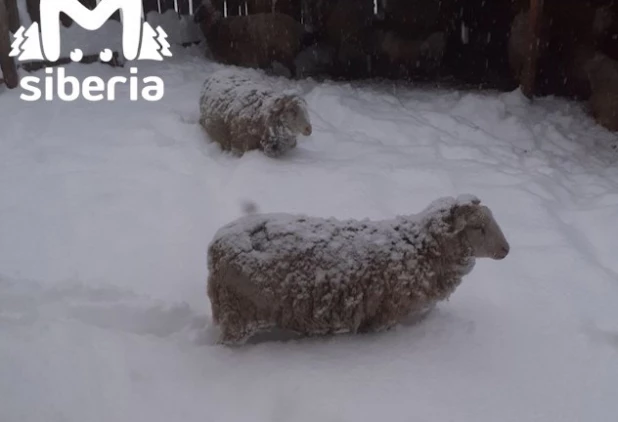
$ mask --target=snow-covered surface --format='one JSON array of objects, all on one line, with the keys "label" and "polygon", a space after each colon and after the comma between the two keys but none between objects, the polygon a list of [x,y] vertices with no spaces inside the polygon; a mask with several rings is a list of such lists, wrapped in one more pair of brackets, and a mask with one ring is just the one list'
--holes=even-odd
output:
[{"label": "snow-covered surface", "polygon": [[[9,422],[208,421],[433,421],[437,422],[612,421],[618,413],[618,260],[618,172],[613,135],[596,126],[579,105],[549,98],[529,105],[518,94],[473,93],[376,85],[302,82],[314,127],[313,136],[301,139],[297,150],[284,159],[269,159],[256,150],[236,159],[209,143],[197,124],[200,87],[206,74],[218,67],[197,56],[198,49],[176,50],[170,60],[140,63],[140,75],[156,73],[166,80],[165,98],[159,103],[130,102],[127,85],[114,103],[21,103],[18,90],[0,89],[0,199],[0,420]],[[481,260],[452,297],[422,322],[377,335],[259,342],[237,350],[215,346],[206,292],[206,247],[219,227],[242,214],[241,201],[255,199],[261,211],[301,213],[324,217],[380,219],[419,210],[436,197],[471,192],[492,208],[512,247],[505,261]],[[72,64],[66,74],[129,75],[129,68]]]}]

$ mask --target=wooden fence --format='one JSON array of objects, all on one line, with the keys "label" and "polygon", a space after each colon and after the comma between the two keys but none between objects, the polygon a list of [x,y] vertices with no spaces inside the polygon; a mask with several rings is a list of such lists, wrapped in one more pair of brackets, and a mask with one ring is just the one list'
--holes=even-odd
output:
[{"label": "wooden fence", "polygon": [[0,0],[0,69],[4,77],[0,81],[6,84],[10,88],[15,88],[18,83],[18,78],[14,60],[8,55],[10,51],[10,32],[14,32],[19,26],[19,20],[16,14],[17,8],[14,0]]},{"label": "wooden fence", "polygon": [[[476,75],[485,71],[489,46],[485,44],[473,48],[467,41],[462,41],[458,33],[457,25],[464,27],[464,20],[479,19],[485,23],[466,27],[476,34],[476,39],[491,38],[493,50],[500,50],[495,55],[504,55],[497,60],[506,60],[504,41],[496,41],[496,38],[507,39],[509,21],[497,16],[507,14],[508,5],[513,2],[532,4],[533,10],[541,12],[542,0],[466,0],[382,0],[210,0],[225,16],[246,15],[265,12],[277,12],[284,13],[311,27],[314,32],[319,33],[325,28],[326,18],[340,2],[347,4],[344,9],[337,12],[343,31],[340,38],[346,38],[345,32],[348,18],[355,19],[355,13],[363,13],[372,8],[374,16],[385,13],[387,24],[381,27],[401,33],[402,37],[415,36],[414,27],[425,32],[438,19],[444,28],[444,20],[450,19],[449,42],[452,43],[450,62],[445,57],[443,64],[453,69],[463,69],[466,63],[480,63],[470,74]],[[0,0],[0,64],[4,77],[4,82],[10,89],[18,85],[15,60],[8,56],[10,49],[9,30],[12,34],[22,25],[18,10],[26,11],[30,20],[40,22],[39,0]],[[161,14],[168,18],[171,10],[180,19],[189,19],[203,0],[142,0],[143,15]],[[533,92],[534,78],[536,71],[536,49],[531,49],[531,56],[526,64],[524,92],[529,95]],[[40,62],[16,63],[20,67],[27,70],[69,62],[68,56],[55,63]],[[87,7],[93,9],[101,0],[78,0]],[[73,22],[66,14],[61,14],[62,25],[69,28]],[[83,57],[82,62],[98,61],[98,54]],[[180,44],[197,42],[197,39],[181,40]],[[111,19],[119,20],[119,13],[115,12]],[[492,36],[491,32],[500,33],[498,37]],[[488,11],[486,3],[494,5]],[[18,2],[26,6],[18,9]],[[179,41],[169,39],[170,44]]]}]

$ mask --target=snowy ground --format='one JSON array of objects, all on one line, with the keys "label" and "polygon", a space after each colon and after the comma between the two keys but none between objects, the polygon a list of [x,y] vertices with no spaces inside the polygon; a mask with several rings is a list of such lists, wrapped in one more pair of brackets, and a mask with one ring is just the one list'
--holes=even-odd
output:
[{"label": "snowy ground", "polygon": [[[471,93],[374,85],[302,82],[314,124],[313,136],[301,140],[298,150],[286,159],[272,160],[255,151],[237,160],[209,143],[196,123],[199,89],[205,74],[218,67],[198,57],[195,50],[179,51],[164,63],[141,63],[140,74],[158,73],[166,80],[166,95],[160,103],[129,102],[127,89],[114,103],[28,103],[18,100],[19,90],[0,92],[0,420],[4,422],[209,421],[295,422],[422,421],[434,422],[613,421],[618,416],[618,223],[618,170],[614,136],[597,127],[578,105],[548,98],[529,106],[518,94]],[[511,254],[503,261],[481,261],[456,293],[423,322],[378,335],[254,343],[240,350],[214,346],[206,291],[206,246],[219,226],[242,214],[239,201],[255,198],[262,211],[301,212],[320,216],[385,218],[418,211],[437,196],[473,192],[492,208],[511,244]],[[128,75],[128,68],[73,64],[68,74]]]}]

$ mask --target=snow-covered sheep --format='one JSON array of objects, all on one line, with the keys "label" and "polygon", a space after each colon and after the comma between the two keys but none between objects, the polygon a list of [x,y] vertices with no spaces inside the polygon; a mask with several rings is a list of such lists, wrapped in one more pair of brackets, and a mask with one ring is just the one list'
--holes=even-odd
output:
[{"label": "snow-covered sheep", "polygon": [[206,79],[203,85],[200,100],[200,124],[214,141],[221,145],[222,149],[240,155],[251,150],[260,150],[269,157],[279,157],[297,146],[297,135],[309,136],[312,132],[312,127],[304,98],[294,92],[281,91],[271,87],[266,78],[254,70],[229,67],[215,72]]},{"label": "snow-covered sheep", "polygon": [[263,69],[280,73],[284,73],[277,69],[285,70],[284,75],[289,77],[295,75],[294,60],[300,51],[313,41],[313,35],[307,31],[303,25],[290,16],[282,13],[260,13],[249,15],[223,17],[222,13],[213,6],[210,0],[205,0],[195,11],[194,22],[198,23],[206,40],[207,45],[214,59],[224,64]]},{"label": "snow-covered sheep", "polygon": [[257,331],[278,328],[310,336],[343,333],[356,333],[387,330],[408,316],[415,317],[433,307],[437,302],[448,298],[474,266],[476,258],[504,259],[510,247],[491,211],[472,195],[463,195],[457,198],[445,197],[433,202],[419,214],[378,221],[341,220],[280,213],[247,215],[220,228],[208,247],[208,295],[212,307],[213,319],[221,328],[220,344],[242,344]]}]

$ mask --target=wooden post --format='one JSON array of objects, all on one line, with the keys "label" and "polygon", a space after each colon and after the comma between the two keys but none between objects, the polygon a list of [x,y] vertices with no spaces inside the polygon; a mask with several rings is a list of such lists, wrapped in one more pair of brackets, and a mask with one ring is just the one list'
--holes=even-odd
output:
[{"label": "wooden post", "polygon": [[158,0],[145,0],[143,2],[142,1],[144,13],[145,15],[152,11],[159,13],[159,5]]},{"label": "wooden post", "polygon": [[7,11],[5,0],[0,0],[0,67],[3,73],[5,82],[8,88],[11,89],[17,87],[19,80],[14,60],[9,55],[11,48],[11,44],[9,28],[9,17]]},{"label": "wooden post", "polygon": [[272,5],[272,0],[247,0],[248,8],[248,14],[265,13],[271,13],[273,8]]},{"label": "wooden post", "polygon": [[27,11],[33,23],[34,22],[38,22],[40,25],[40,0],[26,0],[26,3]]},{"label": "wooden post", "polygon": [[228,0],[226,1],[227,7],[227,16],[237,16],[241,15],[241,11],[240,7],[242,3],[243,4],[245,3],[241,0]]},{"label": "wooden post", "polygon": [[9,23],[9,29],[13,34],[19,29],[20,25],[20,20],[19,13],[17,5],[17,0],[6,0],[6,5]]},{"label": "wooden post", "polygon": [[189,15],[190,13],[190,7],[189,0],[178,0],[177,2],[178,8],[178,12],[179,16],[185,15]]},{"label": "wooden post", "polygon": [[160,2],[161,8],[161,12],[162,14],[166,12],[171,9],[171,10],[175,10],[175,4],[174,0],[161,0]]},{"label": "wooden post", "polygon": [[530,0],[530,7],[528,15],[530,28],[531,28],[530,34],[528,55],[525,60],[521,83],[521,89],[523,94],[530,99],[533,97],[535,90],[539,46],[542,41],[541,36],[541,23],[544,0]]},{"label": "wooden post", "polygon": [[[213,7],[223,15],[224,11],[224,5],[225,1],[223,0],[211,0]],[[195,2],[195,0],[194,0],[194,4]]]}]

